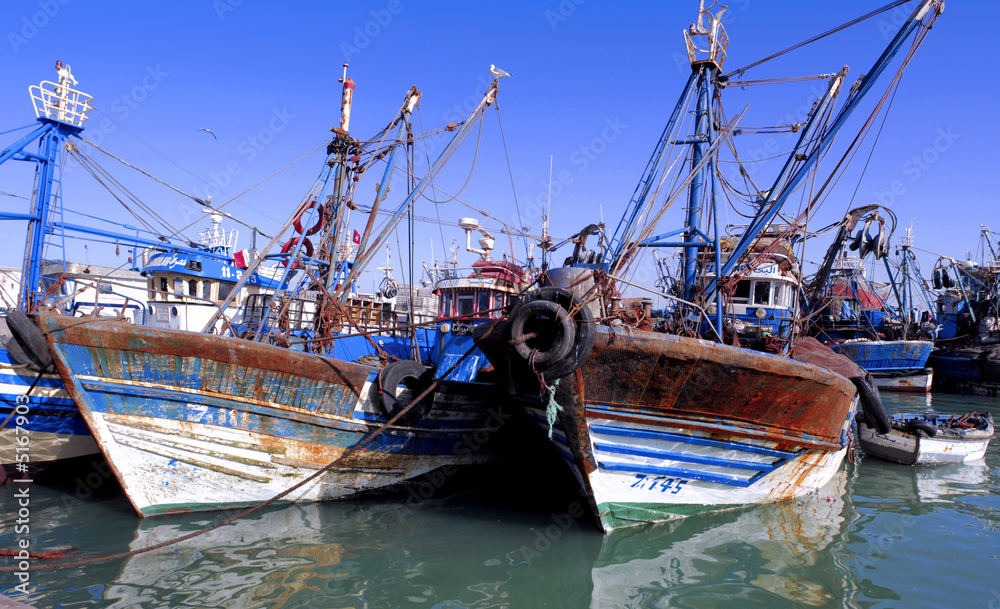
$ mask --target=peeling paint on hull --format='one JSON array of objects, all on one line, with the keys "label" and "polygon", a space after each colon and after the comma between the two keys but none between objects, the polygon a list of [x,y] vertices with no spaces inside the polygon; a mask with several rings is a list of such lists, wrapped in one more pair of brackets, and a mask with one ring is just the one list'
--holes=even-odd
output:
[{"label": "peeling paint on hull", "polygon": [[[310,476],[348,450],[384,423],[372,384],[378,369],[236,339],[192,333],[136,327],[121,322],[42,315],[38,317],[66,386],[139,515],[211,510],[255,504],[270,498]],[[443,383],[428,417],[416,427],[391,427],[343,463],[283,499],[293,502],[331,500],[390,485],[443,467],[481,462],[489,457],[483,440],[499,429],[505,417],[484,405],[492,387],[486,386],[477,395],[475,383],[456,388]]]},{"label": "peeling paint on hull", "polygon": [[[848,434],[857,403],[855,387],[846,378],[818,367],[783,358],[700,340],[650,332],[621,334],[600,326],[594,350],[581,369],[561,381],[554,398],[562,408],[551,438],[583,486],[604,530],[672,519],[700,511],[706,507],[774,502],[813,492],[827,483],[839,468],[848,447]],[[519,400],[543,429],[548,430],[543,406],[532,395],[527,378],[517,379]]]},{"label": "peeling paint on hull", "polygon": [[[27,422],[20,427],[30,435],[30,449],[27,454],[32,467],[42,466],[57,461],[98,454],[98,447],[58,374],[43,374],[27,399]],[[37,378],[38,374],[12,362],[4,349],[0,348],[0,422],[12,417],[0,432],[0,465],[11,466],[15,463],[19,454],[17,436],[18,419],[11,414]]]}]

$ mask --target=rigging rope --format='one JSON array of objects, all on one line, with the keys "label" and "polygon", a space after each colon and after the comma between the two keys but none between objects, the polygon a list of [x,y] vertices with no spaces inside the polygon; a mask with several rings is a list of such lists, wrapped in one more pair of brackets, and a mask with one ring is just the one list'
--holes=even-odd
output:
[{"label": "rigging rope", "polygon": [[896,0],[884,6],[818,35],[743,67],[732,71],[719,78],[722,80],[727,80],[732,76],[738,74],[743,74],[745,71],[806,45],[810,44],[865,20],[897,7],[910,1],[911,0]]}]

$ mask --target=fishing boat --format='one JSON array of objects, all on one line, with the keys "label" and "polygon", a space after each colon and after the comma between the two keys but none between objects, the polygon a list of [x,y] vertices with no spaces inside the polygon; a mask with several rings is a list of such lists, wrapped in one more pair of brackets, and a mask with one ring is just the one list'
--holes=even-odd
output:
[{"label": "fishing boat", "polygon": [[[930,392],[932,374],[926,363],[934,345],[927,332],[922,332],[913,314],[914,308],[906,306],[912,296],[908,266],[917,264],[909,250],[909,239],[904,243],[897,283],[888,263],[889,245],[896,222],[895,215],[889,209],[873,204],[849,211],[837,227],[838,232],[808,289],[808,322],[806,332],[854,361],[871,375],[879,390],[922,392]],[[862,261],[870,254],[876,260],[883,260],[891,285],[877,285],[867,277]],[[890,288],[899,306],[888,305]],[[874,238],[868,234],[873,224],[877,227]],[[863,222],[853,239],[850,232]],[[886,229],[886,215],[893,225]]]},{"label": "fishing boat", "polygon": [[[876,393],[856,364],[809,337],[797,336],[795,326],[797,299],[782,297],[787,287],[797,287],[788,245],[800,241],[805,214],[782,222],[778,215],[784,203],[812,176],[831,141],[905,41],[916,32],[920,40],[942,8],[939,2],[924,1],[911,15],[873,66],[851,87],[847,101],[835,112],[834,98],[845,88],[846,69],[825,77],[829,83],[804,122],[788,128],[798,138],[771,186],[749,194],[726,190],[726,195],[748,203],[751,222],[725,244],[715,205],[723,197],[717,175],[719,151],[730,147],[739,117],[727,119],[720,106],[728,87],[754,82],[738,80],[749,67],[723,74],[728,38],[722,25],[723,8],[713,13],[701,5],[696,23],[684,32],[692,73],[615,232],[606,235],[601,225],[591,225],[574,237],[575,250],[563,267],[544,271],[545,286],[523,294],[506,319],[489,330],[477,329],[477,343],[496,368],[503,388],[539,423],[579,481],[600,527],[605,531],[675,518],[729,506],[780,501],[814,492],[832,479],[846,454],[857,401],[874,420],[885,418]],[[650,247],[678,247],[681,255],[675,282],[664,276],[655,288],[628,280],[629,266]],[[655,235],[656,223],[673,202],[684,197],[683,229]],[[737,305],[753,316],[753,328],[736,318]],[[653,297],[672,301],[670,309],[652,309]],[[659,185],[676,184],[659,202]],[[625,290],[644,291],[650,298],[629,297]],[[588,236],[600,239],[595,249],[586,249]],[[818,203],[819,194],[802,204],[807,210]]]},{"label": "fishing boat", "polygon": [[[320,178],[259,257],[255,256],[200,332],[138,326],[115,320],[67,317],[42,311],[34,318],[62,378],[136,512],[142,516],[188,511],[206,511],[255,504],[282,496],[282,501],[319,501],[353,496],[442,468],[482,462],[505,417],[491,383],[451,382],[468,358],[459,355],[446,367],[430,367],[413,358],[394,361],[380,350],[375,335],[361,331],[377,356],[376,361],[352,362],[327,356],[323,345],[339,338],[337,322],[358,323],[344,307],[358,273],[392,232],[393,221],[369,244],[368,229],[361,237],[357,255],[350,262],[338,258],[336,245],[358,176],[374,157],[386,159],[387,169],[376,193],[376,206],[386,196],[392,160],[407,140],[410,116],[421,94],[414,88],[407,92],[399,114],[380,135],[363,143],[349,136],[350,99],[355,83],[344,75],[341,123],[330,142]],[[264,260],[279,260],[284,271],[265,314],[243,336],[209,333]],[[455,132],[439,158],[396,208],[392,220],[398,220],[496,100],[496,79],[475,109]],[[316,324],[311,342],[290,350],[291,308],[297,300],[313,302]],[[315,247],[307,233],[318,225],[326,229]],[[295,227],[278,254],[267,254]],[[469,367],[462,379],[478,376],[479,368]],[[398,124],[396,139],[382,137]]]},{"label": "fishing boat", "polygon": [[[23,342],[24,333],[31,323],[23,314],[41,303],[66,315],[111,315],[132,321],[141,319],[146,283],[136,268],[115,268],[68,262],[64,247],[61,252],[45,251],[49,241],[66,241],[57,238],[61,233],[52,227],[62,192],[61,158],[67,153],[62,145],[68,138],[81,131],[91,109],[91,98],[63,83],[44,82],[29,89],[37,120],[35,129],[0,152],[0,165],[12,161],[26,162],[34,166],[35,181],[28,213],[0,210],[0,220],[28,221],[22,270],[4,274],[3,299],[6,311],[5,322],[11,335],[0,349],[0,441],[0,480],[8,473],[33,474],[55,462],[98,455],[99,449],[49,360],[41,362],[31,356],[32,349]],[[37,153],[26,149],[36,142],[38,147]],[[66,222],[58,221],[61,230]]]},{"label": "fishing boat", "polygon": [[[36,179],[28,213],[0,210],[0,220],[28,221],[22,270],[5,274],[4,303],[12,303],[6,321],[12,335],[0,350],[0,416],[5,422],[0,428],[0,462],[7,471],[25,466],[31,474],[56,462],[97,455],[101,452],[50,360],[36,357],[45,346],[28,344],[33,323],[23,315],[40,307],[68,316],[114,317],[131,323],[184,329],[189,320],[205,318],[204,309],[216,310],[214,300],[243,272],[233,264],[233,253],[223,241],[218,220],[222,216],[213,213],[213,229],[203,232],[200,244],[168,237],[104,219],[97,227],[66,222],[70,214],[81,215],[64,205],[63,165],[69,155],[91,174],[106,175],[74,140],[83,131],[91,108],[91,97],[63,82],[43,81],[29,89],[37,122],[35,130],[0,152],[0,164],[15,160],[34,164]],[[93,243],[114,243],[116,257],[124,244],[127,261],[116,267],[68,261],[67,235]],[[255,288],[276,289],[254,275],[249,283]],[[30,437],[30,451],[17,438]],[[117,224],[119,233],[108,228],[106,224]],[[27,150],[37,142],[36,154]]]},{"label": "fishing boat", "polygon": [[867,455],[881,459],[906,465],[937,464],[975,461],[983,458],[989,443],[995,432],[992,417],[989,413],[972,412],[963,415],[915,414],[892,414],[891,419],[891,431],[885,434],[877,432],[862,416],[858,420],[858,442]]},{"label": "fishing boat", "polygon": [[940,291],[937,301],[938,341],[928,361],[935,374],[934,386],[936,390],[989,395],[1000,395],[1000,303],[1000,264],[993,241],[995,234],[984,227],[980,235],[983,257],[979,262],[969,259],[961,262],[948,258],[939,259],[933,271],[933,286]]}]

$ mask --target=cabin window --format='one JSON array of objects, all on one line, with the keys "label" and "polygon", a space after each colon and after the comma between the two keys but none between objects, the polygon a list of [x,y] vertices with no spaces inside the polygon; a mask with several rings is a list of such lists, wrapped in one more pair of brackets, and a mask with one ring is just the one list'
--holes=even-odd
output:
[{"label": "cabin window", "polygon": [[460,317],[469,316],[473,315],[475,312],[475,293],[471,293],[467,294],[457,294],[456,303],[457,310],[456,315]]},{"label": "cabin window", "polygon": [[754,287],[753,303],[756,305],[769,305],[770,303],[771,282],[767,281],[756,281]]},{"label": "cabin window", "polygon": [[112,285],[106,283],[102,283],[98,282],[98,293],[103,294],[111,294],[113,290],[112,289]]},{"label": "cabin window", "polygon": [[442,294],[440,306],[440,310],[439,315],[442,317],[450,317],[452,314],[452,294],[449,292]]},{"label": "cabin window", "polygon": [[[495,296],[494,303],[494,308],[498,309],[506,306],[507,298],[507,293],[497,292]],[[494,318],[499,318],[503,315],[503,311],[495,311],[488,316]]]},{"label": "cabin window", "polygon": [[211,282],[206,280],[207,281],[202,281],[202,291],[201,296],[203,299],[210,300],[211,298]]},{"label": "cabin window", "polygon": [[229,297],[236,285],[236,282],[219,282],[219,289],[218,300],[220,301],[224,300]]},{"label": "cabin window", "polygon": [[479,312],[481,316],[486,315],[483,311],[488,311],[490,308],[490,301],[491,293],[488,291],[484,290],[478,292],[478,303],[477,312]]},{"label": "cabin window", "polygon": [[151,276],[147,281],[149,293],[148,300],[155,300],[157,296],[156,293],[156,284],[154,279]]},{"label": "cabin window", "polygon": [[173,289],[174,293],[179,295],[183,293],[183,280],[175,277],[173,280]]},{"label": "cabin window", "polygon": [[732,297],[732,302],[735,304],[745,304],[749,303],[751,283],[749,280],[742,280],[737,283],[735,291]]},{"label": "cabin window", "polygon": [[188,285],[188,294],[194,296],[198,295],[198,280],[189,280]]},{"label": "cabin window", "polygon": [[161,277],[160,280],[160,292],[165,296],[168,291],[168,285],[167,278],[165,277]]}]

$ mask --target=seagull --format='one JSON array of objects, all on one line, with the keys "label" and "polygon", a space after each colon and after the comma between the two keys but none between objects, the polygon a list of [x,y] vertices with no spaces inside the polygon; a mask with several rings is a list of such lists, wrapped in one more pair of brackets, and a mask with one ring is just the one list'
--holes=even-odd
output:
[{"label": "seagull", "polygon": [[200,131],[204,131],[212,135],[214,137],[213,138],[217,139],[217,137],[215,133],[211,130],[206,128],[201,128],[197,130]]},{"label": "seagull", "polygon": [[495,78],[509,77],[512,75],[507,72],[499,68],[497,68],[492,63],[489,68],[491,73]]}]

